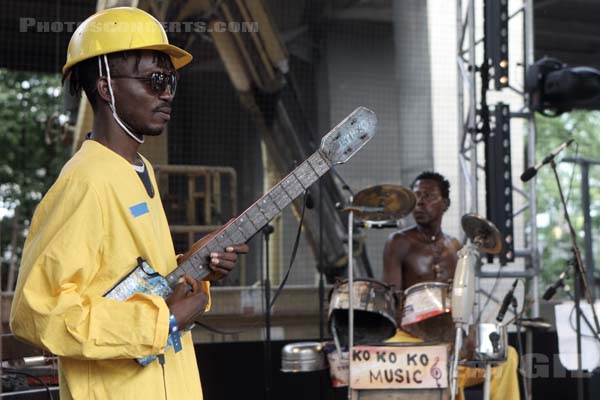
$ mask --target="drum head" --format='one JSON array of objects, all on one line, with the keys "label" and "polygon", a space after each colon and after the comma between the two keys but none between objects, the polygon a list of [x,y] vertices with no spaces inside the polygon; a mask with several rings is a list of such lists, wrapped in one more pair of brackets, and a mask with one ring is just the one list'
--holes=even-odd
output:
[{"label": "drum head", "polygon": [[452,318],[451,313],[447,312],[404,327],[403,325],[402,330],[403,330],[418,338],[422,339],[427,342],[433,342],[454,343],[455,335],[455,327]]},{"label": "drum head", "polygon": [[411,286],[405,290],[403,301],[401,328],[412,335],[429,342],[453,342],[455,331],[450,309],[451,303],[451,288],[449,284],[442,282],[423,282]]},{"label": "drum head", "polygon": [[[354,344],[366,344],[379,343],[393,336],[396,331],[395,311],[397,302],[396,297],[391,287],[376,280],[363,278],[354,280],[353,284],[352,307],[354,311]],[[333,336],[337,337],[342,346],[347,346],[349,334],[348,310],[349,306],[349,294],[347,281],[338,283],[333,289],[330,296],[329,313],[329,327]]]}]

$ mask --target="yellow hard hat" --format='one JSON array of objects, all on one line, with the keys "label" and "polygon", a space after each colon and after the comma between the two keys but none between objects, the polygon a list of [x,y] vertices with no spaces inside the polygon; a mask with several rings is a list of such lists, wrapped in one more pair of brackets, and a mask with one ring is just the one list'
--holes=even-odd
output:
[{"label": "yellow hard hat", "polygon": [[156,50],[165,53],[169,56],[174,67],[178,69],[189,63],[193,58],[191,54],[175,46],[169,44],[168,39],[161,23],[151,15],[141,9],[129,7],[118,7],[101,11],[89,17],[77,28],[69,42],[66,61],[62,71],[65,76],[74,65],[84,60],[97,56],[110,53],[129,50]]}]

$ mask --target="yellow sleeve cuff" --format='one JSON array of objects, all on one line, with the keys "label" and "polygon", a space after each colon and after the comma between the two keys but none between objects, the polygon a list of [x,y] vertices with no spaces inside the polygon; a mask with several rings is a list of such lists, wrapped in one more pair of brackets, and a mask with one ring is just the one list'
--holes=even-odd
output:
[{"label": "yellow sleeve cuff", "polygon": [[207,304],[205,308],[205,312],[207,312],[210,310],[211,306],[211,301],[210,286],[210,282],[208,281],[201,281],[202,289],[207,295],[208,296],[208,300]]}]

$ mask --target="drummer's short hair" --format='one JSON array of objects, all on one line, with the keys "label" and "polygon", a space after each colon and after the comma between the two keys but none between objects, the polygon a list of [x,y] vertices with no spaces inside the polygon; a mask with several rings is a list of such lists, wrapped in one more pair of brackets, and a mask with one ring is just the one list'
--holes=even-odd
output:
[{"label": "drummer's short hair", "polygon": [[438,173],[431,171],[424,171],[417,176],[413,181],[410,188],[414,188],[415,183],[419,180],[432,180],[437,182],[441,193],[442,197],[449,200],[450,183],[444,176]]}]

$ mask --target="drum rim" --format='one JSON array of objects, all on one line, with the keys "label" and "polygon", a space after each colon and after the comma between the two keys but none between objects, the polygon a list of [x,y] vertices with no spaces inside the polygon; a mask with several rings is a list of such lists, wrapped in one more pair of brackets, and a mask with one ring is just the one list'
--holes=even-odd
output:
[{"label": "drum rim", "polygon": [[421,282],[413,285],[404,290],[404,295],[405,297],[410,294],[414,292],[418,289],[431,287],[450,288],[450,284],[445,282],[431,281],[427,281],[429,282]]},{"label": "drum rim", "polygon": [[[393,290],[393,285],[388,285],[387,283],[371,278],[366,277],[362,277],[353,279],[353,284],[355,283],[362,282],[375,283],[379,285],[386,290],[390,290],[395,299],[397,305],[399,301],[398,293]],[[339,292],[339,289],[344,286],[348,287],[348,280],[344,279],[336,282],[329,292],[328,301],[331,302],[332,298],[336,292]]]},{"label": "drum rim", "polygon": [[[390,285],[382,281],[377,280],[377,279],[365,277],[361,277],[359,278],[355,278],[353,279],[353,283],[363,282],[376,283],[386,288],[391,289],[393,285]],[[348,279],[338,281],[334,286],[334,289],[344,285],[347,286],[348,280]]]}]

